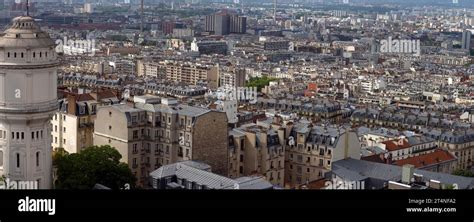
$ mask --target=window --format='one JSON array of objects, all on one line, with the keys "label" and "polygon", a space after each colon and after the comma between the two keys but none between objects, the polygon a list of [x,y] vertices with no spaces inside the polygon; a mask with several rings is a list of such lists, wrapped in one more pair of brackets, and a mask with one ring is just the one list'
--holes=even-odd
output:
[{"label": "window", "polygon": [[16,167],[19,168],[20,168],[20,155],[18,152],[16,155]]},{"label": "window", "polygon": [[8,58],[10,58],[10,52],[8,52],[7,55]]},{"label": "window", "polygon": [[36,152],[36,166],[39,167],[40,163],[40,152]]},{"label": "window", "polygon": [[31,138],[34,140],[35,139],[34,134],[34,132],[31,132]]},{"label": "window", "polygon": [[21,139],[24,140],[24,132],[21,132]]},{"label": "window", "polygon": [[36,56],[36,53],[34,51],[33,53],[33,58],[37,57]]},{"label": "window", "polygon": [[20,137],[20,133],[18,132],[16,132],[16,139],[19,139]]},{"label": "window", "polygon": [[13,132],[10,134],[12,135],[12,139],[15,139],[15,133]]},{"label": "window", "polygon": [[244,160],[244,156],[242,155],[240,155],[240,162],[243,162]]},{"label": "window", "polygon": [[109,130],[112,130],[112,126],[109,125]]},{"label": "window", "polygon": [[133,153],[138,153],[137,144],[133,144]]},{"label": "window", "polygon": [[3,167],[3,151],[0,151],[0,167]]},{"label": "window", "polygon": [[14,58],[18,57],[17,56],[17,53],[15,51],[14,53]]},{"label": "window", "polygon": [[58,128],[56,124],[55,126],[55,132],[57,132],[57,128]]},{"label": "window", "polygon": [[66,133],[66,127],[63,127],[63,132]]},{"label": "window", "polygon": [[63,144],[66,144],[66,139],[64,139],[63,142]]},{"label": "window", "polygon": [[21,58],[24,58],[24,53],[22,51],[21,56]]}]

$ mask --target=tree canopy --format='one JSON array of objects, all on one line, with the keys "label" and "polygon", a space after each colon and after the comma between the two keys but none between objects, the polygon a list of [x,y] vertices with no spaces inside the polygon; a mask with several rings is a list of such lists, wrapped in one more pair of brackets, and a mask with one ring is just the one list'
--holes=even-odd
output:
[{"label": "tree canopy", "polygon": [[113,189],[121,189],[127,186],[134,188],[136,179],[132,173],[127,164],[120,162],[121,154],[113,147],[107,145],[105,146],[94,146],[84,149],[79,153],[69,154],[62,152],[57,153],[54,157],[54,164],[57,168],[57,179],[55,183],[56,188],[61,189],[91,189],[98,183]]},{"label": "tree canopy", "polygon": [[272,81],[278,80],[275,78],[271,78],[264,76],[262,77],[256,77],[250,78],[250,79],[246,85],[248,87],[256,87],[259,92],[260,92],[263,87],[270,85],[268,84]]},{"label": "tree canopy", "polygon": [[457,169],[459,170],[455,170],[453,173],[453,175],[468,177],[474,177],[474,173],[468,170]]}]

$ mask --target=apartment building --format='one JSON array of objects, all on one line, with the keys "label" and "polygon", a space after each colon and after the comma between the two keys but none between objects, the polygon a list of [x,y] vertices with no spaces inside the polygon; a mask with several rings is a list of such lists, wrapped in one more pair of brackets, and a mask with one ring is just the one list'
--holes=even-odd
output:
[{"label": "apartment building", "polygon": [[387,151],[393,161],[405,159],[411,157],[417,156],[431,152],[432,152],[438,147],[436,142],[437,141],[431,138],[419,135],[413,136],[384,141],[376,145],[377,146]]},{"label": "apartment building", "polygon": [[360,154],[361,146],[356,133],[348,129],[323,126],[315,126],[306,122],[300,122],[294,123],[290,122],[284,125],[285,131],[286,144],[285,183],[285,187],[296,187],[325,177],[325,174],[331,171],[333,162],[347,158],[360,159]]},{"label": "apartment building", "polygon": [[201,161],[210,165],[215,173],[222,175],[227,175],[228,160],[227,145],[228,134],[227,125],[227,118],[225,113],[202,108],[179,104],[175,99],[169,99],[152,96],[136,96],[134,100],[134,105],[123,104],[104,107],[98,110],[94,133],[94,145],[101,145],[109,144],[117,149],[122,154],[122,161],[128,164],[138,179],[139,185],[145,185],[149,173],[163,165],[175,163],[180,161],[193,160]]},{"label": "apartment building", "polygon": [[436,130],[427,130],[423,134],[434,139],[437,140],[437,145],[441,148],[448,151],[457,158],[456,169],[469,169],[473,166],[474,150],[474,131],[470,129],[468,130],[463,130],[459,129],[457,130],[448,130],[444,131]]},{"label": "apartment building", "polygon": [[284,176],[285,172],[284,168],[285,160],[285,146],[282,139],[283,131],[281,130],[276,130],[251,123],[253,124],[247,124],[235,129],[231,130],[229,134],[229,177],[234,178],[253,175],[263,175],[267,181],[276,186],[283,187],[284,185]]},{"label": "apartment building", "polygon": [[94,119],[95,121],[97,109],[101,106],[119,103],[117,97],[110,90],[102,90],[98,92],[88,93],[82,93],[62,92],[65,94],[65,98],[59,101],[59,109],[51,119],[52,129],[51,136],[52,134],[52,148],[64,148],[69,153],[77,153],[86,148],[93,145]]}]

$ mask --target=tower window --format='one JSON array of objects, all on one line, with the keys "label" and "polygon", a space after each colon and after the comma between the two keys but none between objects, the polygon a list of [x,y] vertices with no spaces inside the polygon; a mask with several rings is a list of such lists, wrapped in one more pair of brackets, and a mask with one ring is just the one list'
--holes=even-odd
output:
[{"label": "tower window", "polygon": [[17,168],[20,168],[20,155],[18,152],[16,155],[16,162]]},{"label": "tower window", "polygon": [[24,132],[21,132],[21,139],[24,140]]},{"label": "tower window", "polygon": [[3,151],[0,151],[0,167],[4,166],[3,165]]},{"label": "tower window", "polygon": [[10,52],[8,52],[7,55],[8,58],[10,58]]},{"label": "tower window", "polygon": [[33,58],[37,57],[36,56],[36,53],[34,51],[33,53]]},{"label": "tower window", "polygon": [[40,159],[40,152],[36,152],[36,166],[39,167]]},{"label": "tower window", "polygon": [[17,53],[15,51],[14,53],[14,58],[18,57],[17,56]]},{"label": "tower window", "polygon": [[41,59],[42,55],[42,52],[40,52],[39,56]]},{"label": "tower window", "polygon": [[21,56],[21,58],[24,58],[24,53],[22,51]]},{"label": "tower window", "polygon": [[45,57],[48,57],[48,52],[45,52]]}]

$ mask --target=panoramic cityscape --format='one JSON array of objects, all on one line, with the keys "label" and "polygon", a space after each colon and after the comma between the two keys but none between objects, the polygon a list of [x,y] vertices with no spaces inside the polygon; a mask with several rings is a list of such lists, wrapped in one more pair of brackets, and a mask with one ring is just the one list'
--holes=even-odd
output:
[{"label": "panoramic cityscape", "polygon": [[4,0],[0,5],[0,147],[0,189],[110,189],[114,190],[225,189],[259,190],[263,189],[426,190],[474,189],[474,0],[379,1],[373,0],[122,0]]}]

